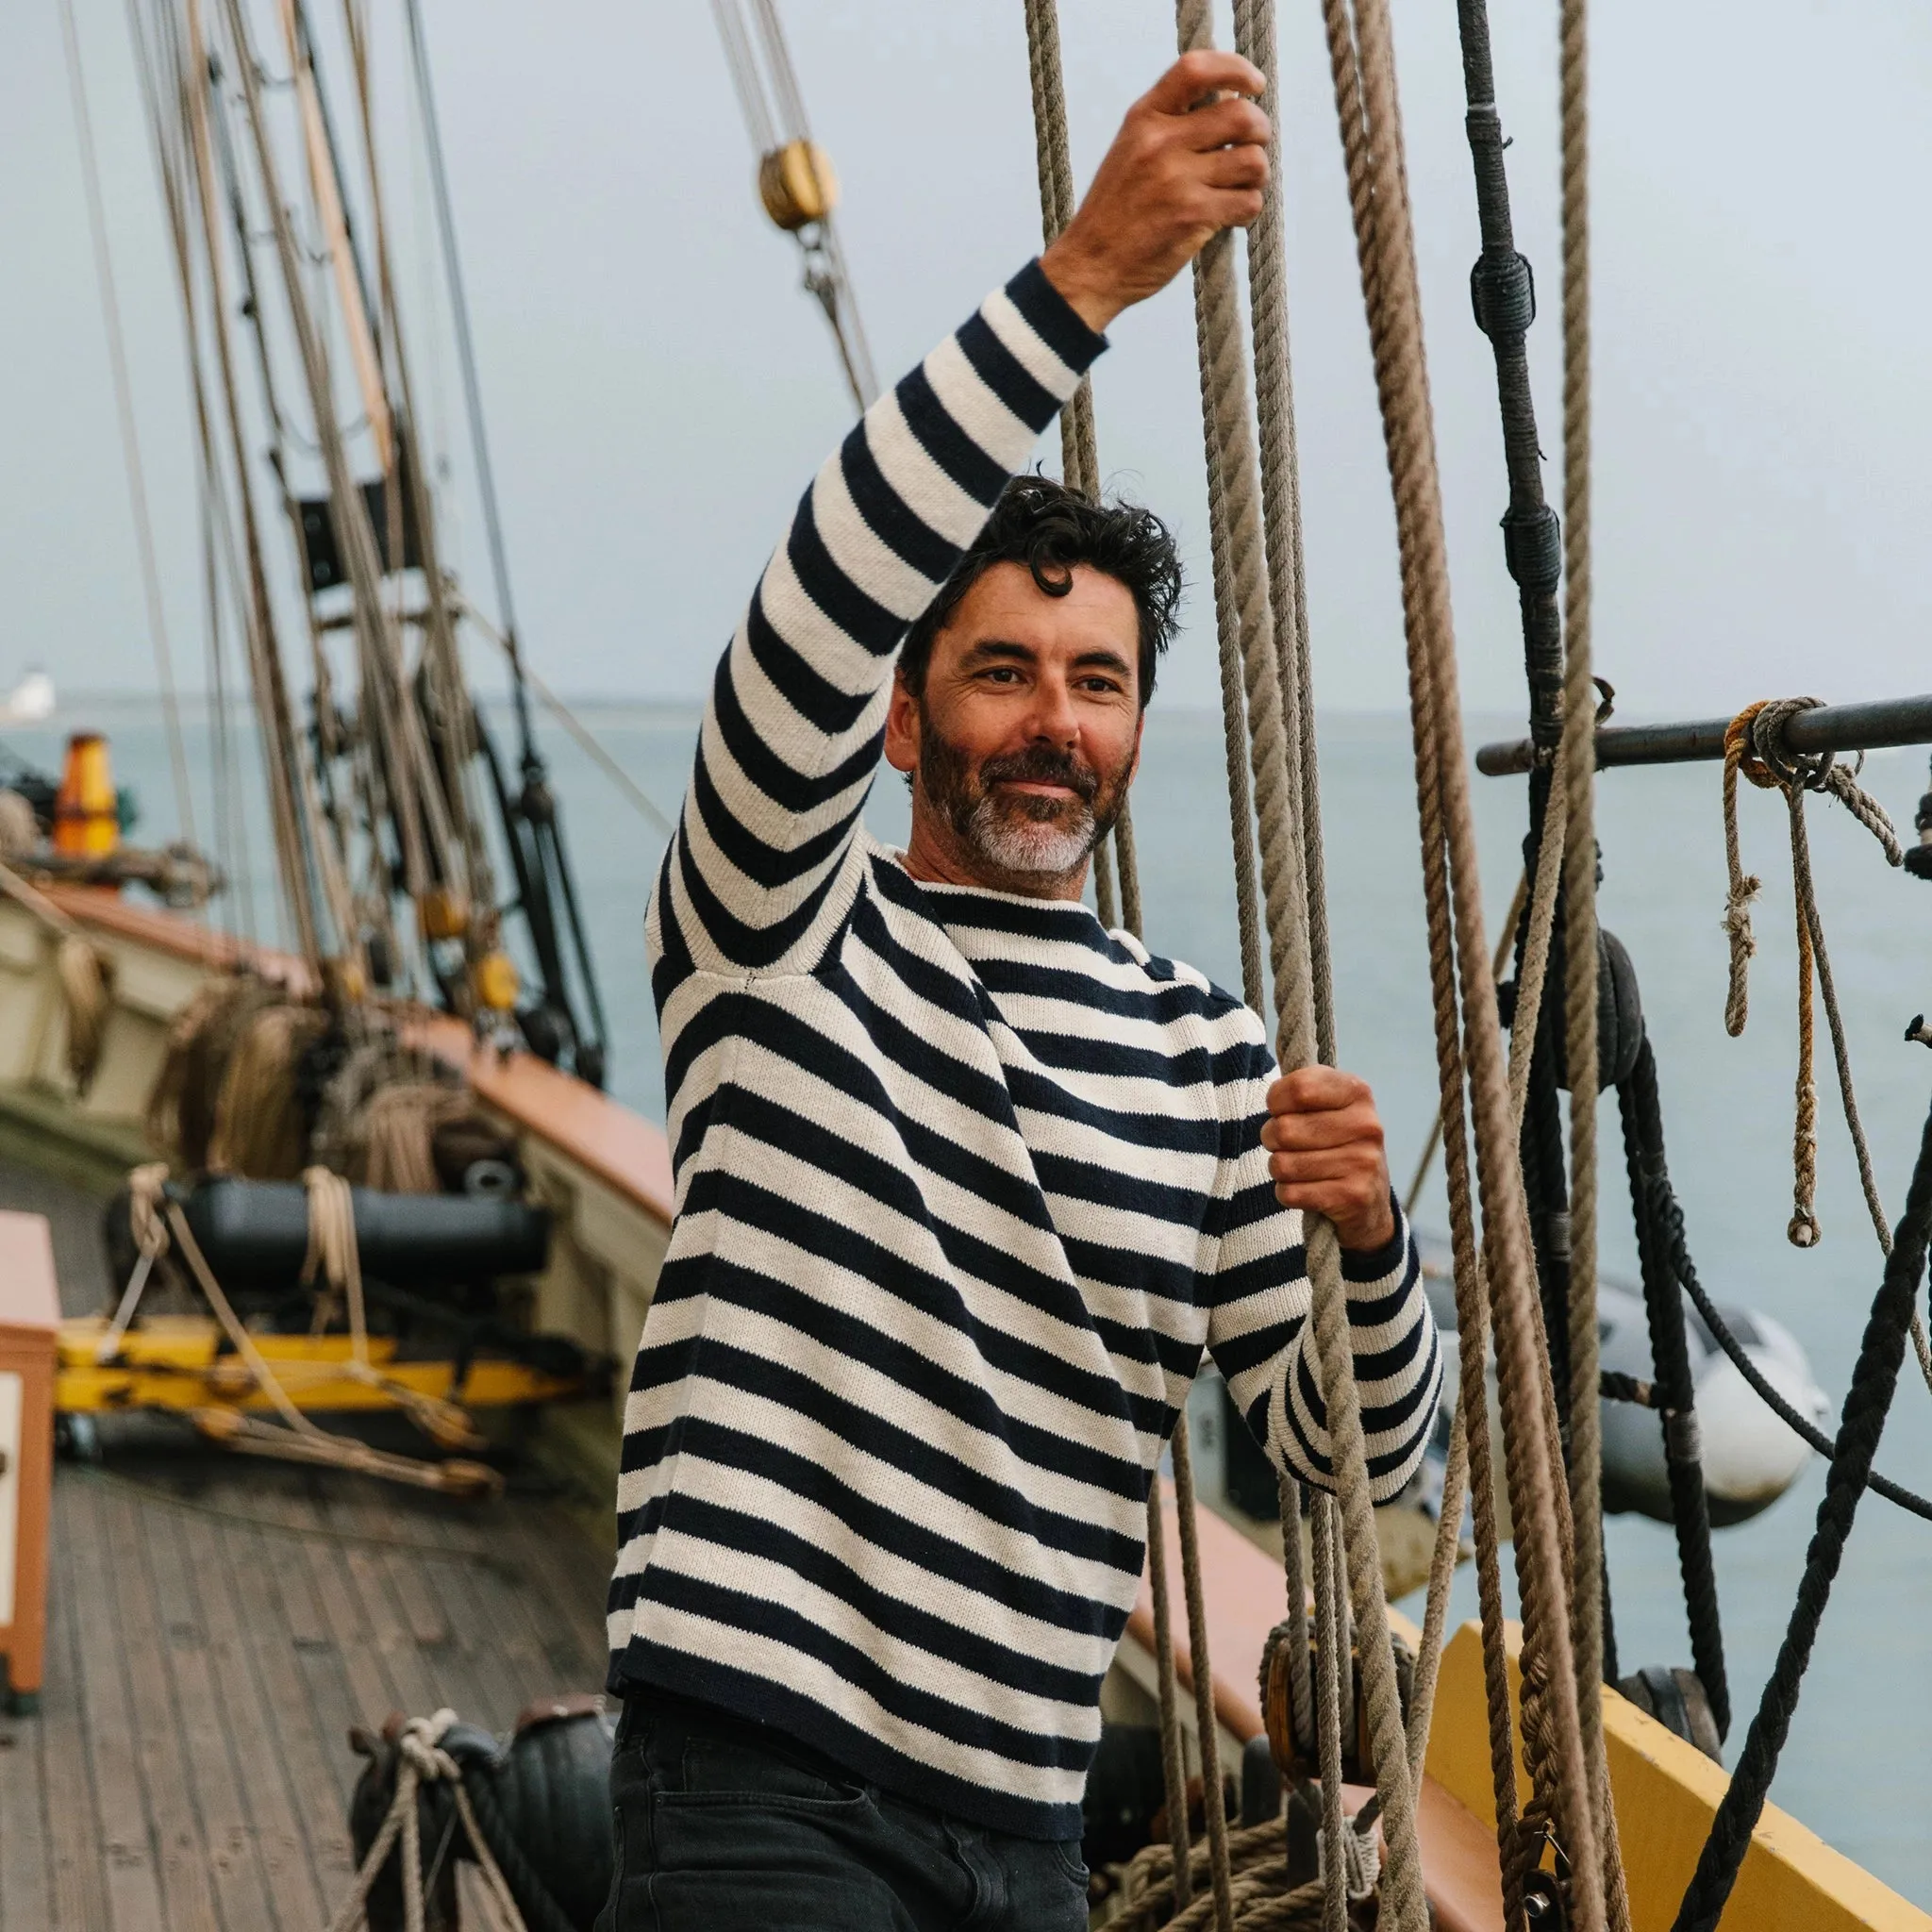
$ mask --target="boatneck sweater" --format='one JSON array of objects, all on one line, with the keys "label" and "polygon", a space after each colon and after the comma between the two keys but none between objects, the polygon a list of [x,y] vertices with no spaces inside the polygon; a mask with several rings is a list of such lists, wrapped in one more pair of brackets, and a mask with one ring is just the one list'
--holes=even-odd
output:
[{"label": "boatneck sweater", "polygon": [[[874,1784],[972,1822],[1037,1839],[1075,1839],[1102,1686],[1142,1574],[1146,1491],[1206,1349],[1277,1467],[1325,1486],[1330,1448],[1313,1363],[1300,1215],[1276,1205],[1259,1136],[1273,1064],[1260,1021],[1197,973],[1103,926],[1084,905],[918,881],[859,822],[879,756],[895,651],[1104,344],[1033,262],[869,410],[808,489],[718,668],[679,824],[657,881],[646,931],[665,1062],[675,1219],[627,1394],[608,1625],[612,1691],[666,1690],[777,1728]],[[1343,1256],[1356,1364],[1375,1493],[1392,1494],[1419,1462],[1441,1385],[1439,1348],[1406,1227],[1382,1252]]]}]

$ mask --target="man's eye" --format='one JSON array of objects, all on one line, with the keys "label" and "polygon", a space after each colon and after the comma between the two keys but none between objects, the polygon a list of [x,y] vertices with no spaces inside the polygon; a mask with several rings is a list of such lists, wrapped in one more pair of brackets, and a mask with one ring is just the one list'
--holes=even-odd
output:
[{"label": "man's eye", "polygon": [[1018,672],[1011,666],[990,666],[983,675],[990,680],[1003,682],[1017,681]]}]

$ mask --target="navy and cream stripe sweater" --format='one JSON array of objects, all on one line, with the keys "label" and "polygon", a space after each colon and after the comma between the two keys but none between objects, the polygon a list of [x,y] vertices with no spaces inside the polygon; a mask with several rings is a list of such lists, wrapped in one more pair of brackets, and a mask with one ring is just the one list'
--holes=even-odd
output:
[{"label": "navy and cream stripe sweater", "polygon": [[[1147,1486],[1206,1347],[1271,1457],[1310,1482],[1328,1480],[1328,1438],[1304,1331],[1309,1302],[1298,1215],[1276,1206],[1258,1137],[1273,1066],[1261,1023],[1238,1001],[1071,904],[918,882],[858,822],[877,763],[895,651],[1103,342],[1031,264],[867,413],[808,491],[718,671],[680,825],[658,879],[647,928],[665,1058],[677,1215],[628,1393],[609,1621],[612,1690],[664,1689],[778,1727],[880,1785],[981,1824],[1043,1839],[1072,1839],[1099,1726],[1098,1691],[1139,1586]],[[1441,1381],[1437,1342],[1406,1229],[1379,1255],[1347,1257],[1353,1335],[1376,1493],[1397,1490],[1420,1459]]]}]

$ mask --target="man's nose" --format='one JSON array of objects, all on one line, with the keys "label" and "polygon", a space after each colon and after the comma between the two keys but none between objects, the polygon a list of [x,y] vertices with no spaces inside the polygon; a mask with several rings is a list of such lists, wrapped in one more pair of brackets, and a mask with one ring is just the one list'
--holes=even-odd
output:
[{"label": "man's nose", "polygon": [[1035,688],[1035,700],[1029,722],[1032,737],[1066,747],[1072,747],[1079,738],[1079,723],[1070,690],[1063,679],[1048,676],[1040,679]]}]

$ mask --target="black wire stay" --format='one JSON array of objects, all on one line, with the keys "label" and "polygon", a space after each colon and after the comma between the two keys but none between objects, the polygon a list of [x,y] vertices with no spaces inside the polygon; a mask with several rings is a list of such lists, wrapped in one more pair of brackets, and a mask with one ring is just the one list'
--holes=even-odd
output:
[{"label": "black wire stay", "polygon": [[1727,1903],[1768,1793],[1796,1708],[1800,1689],[1862,1492],[1871,1483],[1872,1464],[1895,1389],[1932,1230],[1932,1112],[1927,1115],[1904,1210],[1871,1312],[1831,1454],[1826,1484],[1788,1628],[1738,1762],[1674,1924],[1674,1932],[1713,1932]]}]

